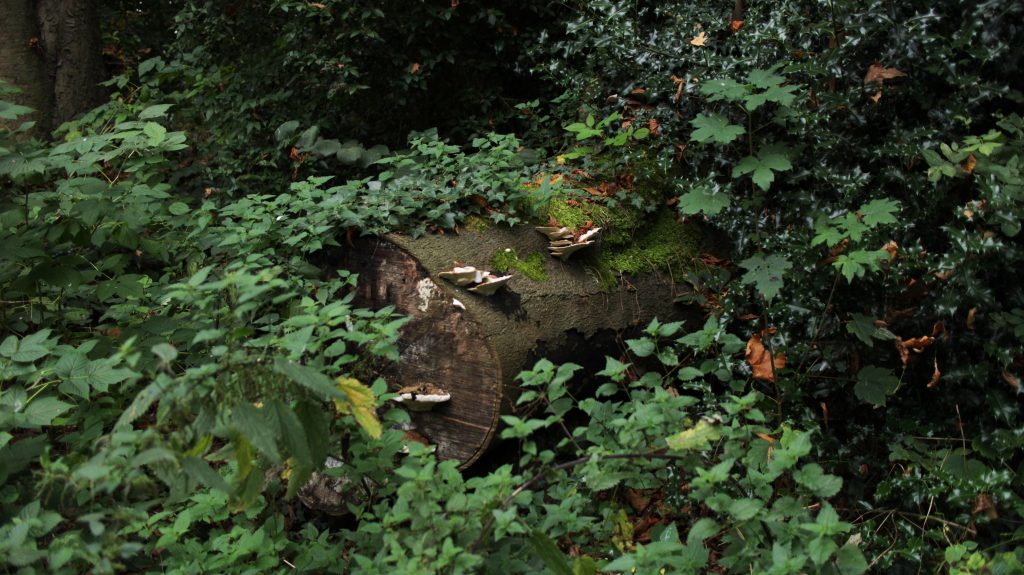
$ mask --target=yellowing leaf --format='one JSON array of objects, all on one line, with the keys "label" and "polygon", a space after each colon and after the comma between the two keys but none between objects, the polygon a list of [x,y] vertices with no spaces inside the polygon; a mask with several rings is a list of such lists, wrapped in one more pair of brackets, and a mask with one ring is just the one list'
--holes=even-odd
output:
[{"label": "yellowing leaf", "polygon": [[769,336],[774,332],[774,327],[771,330],[766,330],[751,337],[746,346],[746,352],[745,356],[746,360],[753,370],[753,377],[758,380],[772,382],[776,382],[775,369],[785,368],[786,362],[786,357],[785,353],[779,353],[773,358],[762,342],[762,338],[766,331]]},{"label": "yellowing leaf", "polygon": [[702,47],[705,46],[706,37],[706,33],[702,30],[699,34],[691,39],[690,44],[696,46]]},{"label": "yellowing leaf", "polygon": [[337,412],[345,414],[351,413],[355,418],[358,424],[374,439],[379,438],[383,432],[375,411],[376,401],[372,390],[353,378],[342,378],[337,378],[338,388],[347,398],[347,402],[336,399],[334,401]]},{"label": "yellowing leaf", "polygon": [[693,449],[700,449],[705,447],[712,441],[718,440],[721,435],[718,426],[702,418],[694,427],[667,438],[666,439],[669,448],[676,451],[681,451]]}]

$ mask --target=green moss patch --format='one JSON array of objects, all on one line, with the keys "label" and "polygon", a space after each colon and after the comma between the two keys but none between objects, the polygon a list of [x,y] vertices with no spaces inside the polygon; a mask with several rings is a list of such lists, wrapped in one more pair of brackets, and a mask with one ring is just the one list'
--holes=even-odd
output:
[{"label": "green moss patch", "polygon": [[631,207],[621,206],[612,209],[605,205],[583,200],[570,205],[565,198],[557,198],[552,201],[548,211],[548,216],[554,218],[563,225],[575,230],[585,225],[588,221],[601,228],[602,243],[609,248],[616,248],[630,244],[633,240],[634,232],[645,223],[645,216],[640,210]]},{"label": "green moss patch", "polygon": [[699,253],[702,240],[701,232],[695,227],[681,224],[676,221],[674,212],[670,210],[661,210],[650,224],[642,229],[637,228],[630,242],[624,245],[604,245],[601,253],[596,259],[596,266],[601,278],[602,283],[613,281],[617,273],[637,274],[670,269],[680,269],[689,264],[692,257]]},{"label": "green moss patch", "polygon": [[492,266],[494,270],[503,273],[507,273],[514,270],[535,281],[546,281],[548,278],[544,268],[548,258],[545,254],[538,252],[531,253],[525,259],[520,259],[514,249],[497,251],[492,259]]}]

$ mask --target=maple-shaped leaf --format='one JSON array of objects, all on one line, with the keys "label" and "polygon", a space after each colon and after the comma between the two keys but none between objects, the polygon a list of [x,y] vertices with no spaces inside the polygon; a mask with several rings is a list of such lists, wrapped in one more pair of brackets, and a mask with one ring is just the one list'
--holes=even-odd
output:
[{"label": "maple-shaped leaf", "polygon": [[700,88],[701,93],[707,96],[709,101],[717,101],[724,100],[737,102],[742,100],[747,94],[747,86],[728,78],[720,79],[709,80],[703,83]]},{"label": "maple-shaped leaf", "polygon": [[716,114],[708,116],[701,113],[690,122],[695,129],[691,135],[691,139],[703,143],[710,141],[714,143],[723,144],[727,144],[735,140],[735,139],[746,132],[745,128],[739,125],[731,124],[728,119],[723,116]]},{"label": "maple-shaped leaf", "polygon": [[796,97],[795,93],[799,86],[793,85],[780,85],[770,87],[765,91],[749,95],[745,99],[745,106],[748,111],[753,111],[765,103],[770,102],[778,103],[784,106],[791,105]]},{"label": "maple-shaped leaf", "polygon": [[717,185],[704,183],[692,188],[686,193],[679,197],[678,209],[682,215],[693,215],[699,213],[703,213],[707,215],[713,215],[717,214],[730,205],[732,198],[730,194]]},{"label": "maple-shaped leaf", "polygon": [[690,40],[690,45],[701,47],[705,46],[706,38],[706,31],[702,31]]},{"label": "maple-shaped leaf", "polygon": [[898,223],[894,215],[900,208],[899,202],[887,199],[876,199],[866,204],[862,205],[858,212],[863,223],[870,227],[874,227],[880,224]]},{"label": "maple-shaped leaf", "polygon": [[774,180],[774,172],[793,169],[786,148],[775,146],[767,146],[760,149],[756,156],[746,156],[732,169],[732,177],[736,178],[749,173],[755,184],[763,190],[767,191]]},{"label": "maple-shaped leaf", "polygon": [[756,254],[738,264],[748,271],[741,278],[743,283],[753,285],[763,295],[766,300],[770,300],[778,294],[784,284],[783,274],[793,266],[783,255],[771,254],[766,257],[761,254]]},{"label": "maple-shaped leaf", "polygon": [[879,270],[881,262],[888,259],[888,252],[883,249],[878,250],[861,250],[839,255],[833,264],[847,280],[848,282],[852,282],[855,277],[863,277],[868,270],[875,271]]},{"label": "maple-shaped leaf", "polygon": [[895,68],[887,68],[876,62],[869,66],[864,78],[864,84],[875,83],[881,84],[886,80],[907,76],[905,73]]}]

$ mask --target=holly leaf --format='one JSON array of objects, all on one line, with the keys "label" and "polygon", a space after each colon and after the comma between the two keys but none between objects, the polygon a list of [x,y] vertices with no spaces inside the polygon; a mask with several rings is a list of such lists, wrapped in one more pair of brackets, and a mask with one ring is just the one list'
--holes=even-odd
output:
[{"label": "holly leaf", "polygon": [[873,366],[868,366],[861,369],[857,374],[854,392],[858,399],[877,407],[885,405],[887,396],[895,392],[899,385],[899,378],[894,375],[892,370]]},{"label": "holly leaf", "polygon": [[756,156],[746,156],[732,169],[732,177],[737,178],[750,173],[755,184],[763,190],[767,191],[774,180],[774,172],[793,169],[786,149],[778,146],[767,146],[760,149]]},{"label": "holly leaf", "polygon": [[703,143],[710,142],[721,144],[727,144],[733,141],[741,135],[745,133],[745,128],[739,125],[731,124],[728,119],[721,115],[716,114],[708,116],[701,113],[690,122],[695,129],[691,136],[691,140]]},{"label": "holly leaf", "polygon": [[772,254],[767,256],[756,254],[738,264],[748,271],[741,278],[744,284],[753,285],[769,301],[779,293],[784,282],[783,275],[793,265],[783,256]]}]

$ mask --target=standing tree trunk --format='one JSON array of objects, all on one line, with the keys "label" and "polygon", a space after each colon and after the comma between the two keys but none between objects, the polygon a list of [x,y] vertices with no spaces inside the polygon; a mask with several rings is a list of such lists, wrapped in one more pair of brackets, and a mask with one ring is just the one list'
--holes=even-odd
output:
[{"label": "standing tree trunk", "polygon": [[0,0],[0,71],[0,77],[23,91],[13,99],[38,111],[31,119],[36,121],[36,135],[44,135],[61,124],[100,104],[104,98],[104,90],[98,85],[105,77],[101,53],[101,39],[95,0]]}]

